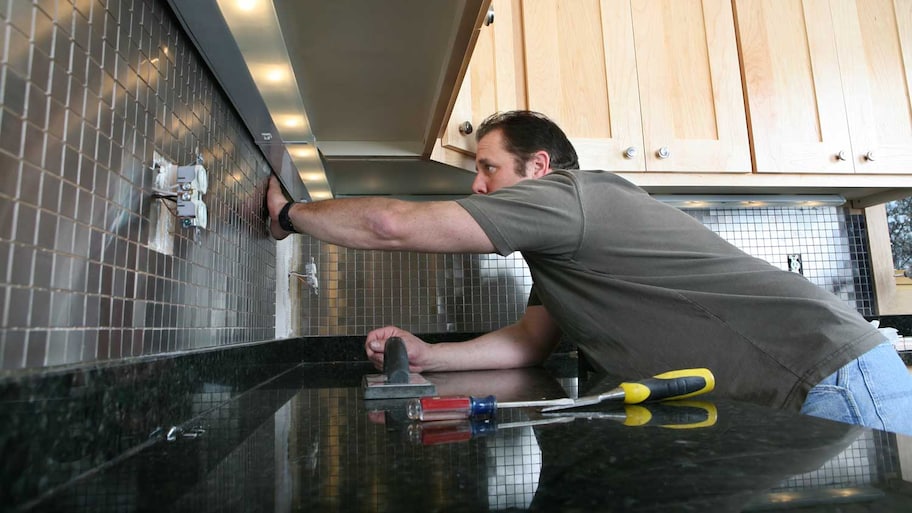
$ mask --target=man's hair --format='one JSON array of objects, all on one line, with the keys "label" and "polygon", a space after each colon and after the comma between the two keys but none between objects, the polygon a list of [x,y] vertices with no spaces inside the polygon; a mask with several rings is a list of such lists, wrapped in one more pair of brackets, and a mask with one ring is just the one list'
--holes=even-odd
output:
[{"label": "man's hair", "polygon": [[579,169],[578,157],[574,148],[563,131],[558,125],[541,113],[525,110],[518,110],[493,114],[483,121],[476,131],[476,141],[493,131],[500,130],[504,140],[505,150],[515,157],[516,172],[523,176],[525,165],[531,158],[535,152],[545,150],[549,155],[552,169]]}]

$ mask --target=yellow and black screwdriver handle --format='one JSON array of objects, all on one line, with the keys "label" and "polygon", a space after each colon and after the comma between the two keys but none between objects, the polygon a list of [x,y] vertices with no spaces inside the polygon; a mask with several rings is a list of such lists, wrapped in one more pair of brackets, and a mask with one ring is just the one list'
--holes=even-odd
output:
[{"label": "yellow and black screwdriver handle", "polygon": [[682,399],[704,394],[713,390],[715,385],[714,376],[710,370],[705,368],[693,368],[666,372],[647,379],[634,382],[623,382],[618,387],[624,391],[623,402],[627,404],[635,404],[647,401]]}]

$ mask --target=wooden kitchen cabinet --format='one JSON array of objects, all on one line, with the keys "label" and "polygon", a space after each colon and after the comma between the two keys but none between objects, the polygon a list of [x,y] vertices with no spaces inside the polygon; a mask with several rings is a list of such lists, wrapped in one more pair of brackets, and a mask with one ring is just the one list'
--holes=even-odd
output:
[{"label": "wooden kitchen cabinet", "polygon": [[[750,152],[731,2],[726,0],[635,0],[630,2],[636,54],[636,69],[639,81],[646,161],[646,171],[751,172]],[[613,11],[620,10],[625,0],[602,3]],[[662,148],[668,148],[670,156],[663,159],[659,153]]]},{"label": "wooden kitchen cabinet", "polygon": [[474,153],[474,137],[459,134],[458,128],[468,119],[474,126],[490,112],[521,107],[545,113],[563,128],[578,150],[582,167],[624,172],[663,171],[750,172],[750,154],[730,0],[528,0],[495,2],[495,24],[491,27],[483,28],[443,139],[443,146]]},{"label": "wooden kitchen cabinet", "polygon": [[522,5],[523,43],[522,47],[527,93],[527,108],[546,114],[561,126],[576,147],[582,168],[634,171],[645,171],[645,158],[631,14],[628,2],[600,2],[596,0],[561,2],[554,0],[525,0]]},{"label": "wooden kitchen cabinet", "polygon": [[912,0],[735,0],[735,4],[756,171],[760,173],[895,173],[912,174],[912,5]]},{"label": "wooden kitchen cabinet", "polygon": [[[445,149],[435,159],[473,170],[474,135],[459,136],[456,125],[469,119],[475,127],[490,112],[522,107],[546,113],[565,129],[578,151],[582,168],[610,170],[653,193],[841,194],[857,209],[912,195],[912,0],[494,0],[495,24],[484,28],[443,141]],[[658,158],[657,151],[667,146],[669,158]]]},{"label": "wooden kitchen cabinet", "polygon": [[489,115],[495,112],[513,110],[525,106],[522,78],[522,63],[517,59],[516,40],[521,29],[517,16],[519,12],[519,0],[503,0],[492,3],[495,23],[481,27],[473,54],[441,139],[442,148],[474,155],[476,148],[474,129]]}]

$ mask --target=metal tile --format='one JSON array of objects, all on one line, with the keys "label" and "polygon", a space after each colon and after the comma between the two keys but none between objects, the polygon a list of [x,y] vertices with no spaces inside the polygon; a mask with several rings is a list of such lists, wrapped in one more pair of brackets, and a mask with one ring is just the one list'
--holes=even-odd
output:
[{"label": "metal tile", "polygon": [[70,290],[70,278],[72,274],[73,258],[67,255],[63,255],[59,253],[54,253],[54,273],[53,278],[51,281],[51,286],[56,289]]},{"label": "metal tile", "polygon": [[[23,124],[25,131],[22,148],[22,159],[24,163],[29,165],[31,169],[23,170],[23,174],[34,174],[38,179],[42,175],[40,170],[44,160],[44,134],[40,128],[30,123]],[[37,204],[36,196],[31,203]],[[33,192],[24,190],[22,193]]]},{"label": "metal tile", "polygon": [[28,81],[24,76],[5,66],[3,71],[2,104],[5,110],[20,118],[24,116],[25,110]]},{"label": "metal tile", "polygon": [[16,240],[28,244],[34,244],[35,240],[36,228],[38,216],[37,210],[33,207],[20,202],[16,211]]},{"label": "metal tile", "polygon": [[4,341],[2,357],[2,361],[0,361],[0,368],[5,369],[19,369],[23,367],[25,363],[25,352],[27,332],[24,330],[5,330],[4,335]]},{"label": "metal tile", "polygon": [[47,365],[60,365],[66,363],[66,355],[67,331],[57,331],[53,330],[48,332],[47,359]]},{"label": "metal tile", "polygon": [[9,287],[9,299],[7,319],[7,328],[25,328],[29,326],[28,321],[31,305],[31,292],[28,288],[14,287]]},{"label": "metal tile", "polygon": [[[9,287],[4,286],[0,286],[0,325],[7,326],[7,315],[8,297]],[[3,258],[4,257],[0,256],[0,264],[4,263],[3,262]]]},{"label": "metal tile", "polygon": [[0,149],[15,157],[19,157],[21,153],[23,126],[23,122],[13,113],[5,109],[0,109],[0,139]]},{"label": "metal tile", "polygon": [[72,330],[68,333],[65,359],[65,363],[74,363],[84,361],[91,361],[91,358],[85,358],[83,354],[83,350],[84,332],[77,330]]},{"label": "metal tile", "polygon": [[73,253],[73,239],[74,225],[73,221],[65,217],[58,217],[57,222],[57,228],[55,248],[66,253]]},{"label": "metal tile", "polygon": [[29,306],[31,310],[29,324],[32,326],[47,327],[50,319],[48,306],[50,305],[51,292],[47,290],[37,289],[32,289],[32,295],[31,302]]},{"label": "metal tile", "polygon": [[[34,255],[34,270],[33,286],[48,290],[51,286],[51,282],[53,265],[53,254],[48,251],[37,250]],[[39,307],[43,308],[47,306],[48,302],[35,304]],[[33,318],[33,325],[38,326],[43,326],[46,324],[36,323]]]},{"label": "metal tile", "polygon": [[[7,66],[16,72],[20,77],[24,77],[28,76],[30,48],[29,34],[30,28],[24,33],[12,25],[9,25],[10,30],[7,31],[8,38],[7,47]],[[19,4],[23,4],[26,2],[13,2],[13,5]]]}]

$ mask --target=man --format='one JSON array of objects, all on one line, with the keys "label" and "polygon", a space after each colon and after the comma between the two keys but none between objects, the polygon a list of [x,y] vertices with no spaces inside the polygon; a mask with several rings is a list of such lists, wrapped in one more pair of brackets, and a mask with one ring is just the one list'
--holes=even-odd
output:
[{"label": "man", "polygon": [[520,367],[542,363],[563,335],[574,341],[597,368],[629,379],[681,368],[708,367],[716,374],[718,395],[912,435],[912,379],[889,343],[853,309],[797,274],[782,271],[735,248],[688,215],[655,200],[636,186],[606,171],[580,171],[575,151],[560,128],[543,116],[526,110],[491,116],[477,130],[475,195],[455,201],[418,203],[371,197],[304,204],[287,203],[274,178],[267,197],[273,237],[283,238],[294,229],[328,242],[353,248],[439,252],[508,254],[520,250],[530,269],[534,283],[525,315],[516,323],[467,342],[431,345],[391,325],[371,332],[366,339],[367,356],[381,366],[384,341],[392,335],[405,339],[411,367],[417,372]]}]

